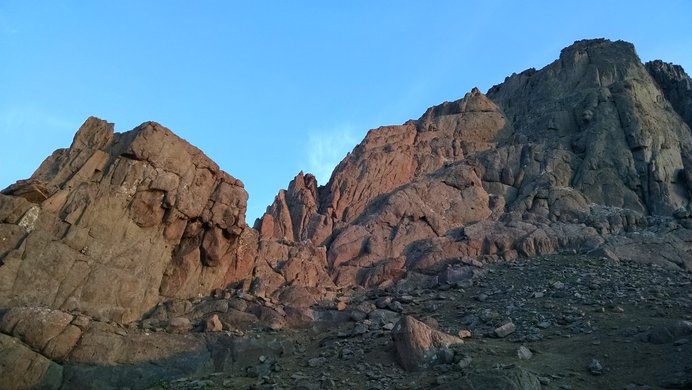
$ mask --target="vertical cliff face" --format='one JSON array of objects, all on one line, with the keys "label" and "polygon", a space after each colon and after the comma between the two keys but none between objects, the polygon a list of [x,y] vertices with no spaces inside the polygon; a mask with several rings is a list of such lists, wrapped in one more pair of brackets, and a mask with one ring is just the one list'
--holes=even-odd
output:
[{"label": "vertical cliff face", "polygon": [[348,223],[360,216],[370,202],[378,196],[389,192],[441,167],[446,163],[462,160],[465,155],[492,147],[495,141],[507,133],[505,118],[496,105],[475,88],[461,100],[432,107],[417,121],[411,121],[401,126],[390,126],[371,131],[360,145],[337,166],[325,189],[320,211],[339,222]]},{"label": "vertical cliff face", "polygon": [[503,83],[490,89],[488,96],[500,105],[509,118],[516,133],[528,142],[541,143],[550,148],[563,148],[576,157],[578,166],[570,179],[570,186],[583,193],[593,202],[610,206],[622,207],[653,215],[670,215],[687,203],[683,187],[678,179],[678,173],[684,169],[683,158],[690,153],[690,131],[680,116],[676,114],[666,96],[638,58],[631,44],[620,41],[593,40],[578,42],[562,51],[560,59],[539,71],[529,71],[510,77]]},{"label": "vertical cliff face", "polygon": [[3,264],[0,268],[0,301],[3,306],[29,304],[81,311],[104,319],[125,322],[138,318],[165,297],[191,297],[250,275],[256,246],[255,234],[244,223],[247,194],[240,182],[222,171],[197,149],[155,122],[146,123],[127,133],[114,134],[112,124],[90,117],[77,133],[70,148],[57,151],[45,161],[30,179],[11,186],[0,195],[2,210],[0,229],[5,239],[0,254]]}]

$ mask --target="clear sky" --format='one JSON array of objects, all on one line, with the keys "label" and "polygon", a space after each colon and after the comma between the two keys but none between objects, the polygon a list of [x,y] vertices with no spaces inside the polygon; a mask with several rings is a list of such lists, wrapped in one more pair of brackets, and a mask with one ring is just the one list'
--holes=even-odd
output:
[{"label": "clear sky", "polygon": [[458,99],[475,86],[484,91],[512,73],[531,67],[541,68],[557,58],[561,49],[579,39],[603,37],[631,41],[644,61],[658,58],[681,65],[692,72],[692,0],[644,1],[300,1],[68,1],[0,0],[0,189],[21,178],[27,178],[54,149],[69,146],[74,133],[90,114],[115,123],[117,132],[128,131],[144,121],[156,120],[204,151],[226,171],[243,181],[250,196],[247,219],[250,224],[299,171],[314,172],[323,185],[335,165],[362,139],[368,129],[417,118],[431,105]]}]

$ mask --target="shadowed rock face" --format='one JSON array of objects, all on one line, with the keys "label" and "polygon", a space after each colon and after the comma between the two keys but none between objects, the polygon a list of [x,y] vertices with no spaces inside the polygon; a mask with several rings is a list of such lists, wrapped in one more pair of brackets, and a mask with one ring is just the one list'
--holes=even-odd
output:
[{"label": "shadowed rock face", "polygon": [[569,186],[581,192],[593,203],[625,208],[652,215],[670,215],[679,208],[687,205],[688,200],[683,194],[685,190],[678,180],[678,172],[684,169],[683,158],[690,155],[690,129],[671,108],[671,104],[639,60],[632,45],[623,41],[614,42],[600,40],[578,42],[562,51],[560,59],[539,71],[527,71],[509,78],[503,83],[490,89],[489,97],[500,105],[511,120],[518,139],[524,142],[540,143],[551,149],[564,149],[573,163],[573,172],[555,175],[565,177]]},{"label": "shadowed rock face", "polygon": [[19,182],[3,191],[0,200],[3,204],[0,229],[3,238],[0,273],[0,305],[5,306],[28,304],[80,311],[98,318],[126,323],[139,318],[158,303],[162,297],[194,297],[250,275],[254,258],[255,234],[244,223],[247,195],[241,182],[223,172],[201,152],[158,124],[150,122],[124,134],[114,134],[112,124],[92,117],[78,131],[70,148],[57,151],[43,163],[30,179]]},{"label": "shadowed rock face", "polygon": [[675,110],[692,129],[692,79],[685,72],[681,66],[668,63],[658,60],[645,63],[646,68],[657,83],[667,99]]}]

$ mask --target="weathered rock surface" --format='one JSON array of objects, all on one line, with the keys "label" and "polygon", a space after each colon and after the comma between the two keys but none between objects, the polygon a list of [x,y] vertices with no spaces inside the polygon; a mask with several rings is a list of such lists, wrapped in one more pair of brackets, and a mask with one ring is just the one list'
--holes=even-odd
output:
[{"label": "weathered rock surface", "polygon": [[[243,337],[243,332],[228,327],[234,314],[229,310],[220,316],[215,314],[210,317],[213,327],[205,332],[195,332],[192,325],[212,311],[221,308],[200,302],[196,306],[188,302],[191,309],[187,316],[179,316],[155,323],[164,328],[151,329],[152,319],[126,326],[104,322],[51,309],[36,307],[15,307],[2,314],[0,332],[0,370],[3,374],[0,389],[26,389],[93,388],[116,389],[125,387],[139,389],[147,388],[161,381],[237,368],[238,361],[246,362],[262,355],[276,355],[285,350],[285,345],[275,340],[256,337]],[[239,312],[246,315],[242,329],[252,331],[262,321],[252,314]],[[234,332],[221,333],[219,326]]]},{"label": "weathered rock surface", "polygon": [[645,63],[646,68],[657,83],[663,92],[665,97],[671,104],[675,110],[692,129],[692,79],[686,73],[681,66],[664,62],[660,60]]},{"label": "weathered rock surface", "polygon": [[353,221],[360,216],[374,199],[441,167],[446,163],[463,159],[465,154],[490,147],[495,139],[505,136],[508,130],[504,117],[497,106],[475,88],[459,101],[430,108],[420,120],[408,122],[400,126],[388,126],[370,131],[364,140],[337,166],[329,183],[324,187],[317,187],[314,176],[299,174],[289,185],[288,190],[280,193],[265,215],[256,225],[264,237],[281,238],[299,240],[311,239],[315,244],[321,244],[334,229]]},{"label": "weathered rock surface", "polygon": [[689,156],[691,145],[689,128],[681,117],[671,108],[671,104],[638,58],[632,45],[623,41],[592,40],[578,42],[562,51],[560,59],[540,71],[530,70],[508,78],[505,82],[490,89],[488,96],[500,105],[512,121],[516,135],[526,141],[544,145],[549,163],[553,153],[561,154],[562,164],[546,170],[542,175],[557,181],[552,187],[563,186],[561,182],[585,195],[592,202],[607,206],[620,207],[655,215],[672,215],[678,208],[687,206],[688,198],[679,195],[685,187],[678,179],[678,172],[684,169],[683,158]]},{"label": "weathered rock surface", "polygon": [[[533,69],[511,76],[484,95],[476,89],[458,101],[430,108],[420,119],[370,131],[364,140],[338,165],[327,185],[319,188],[312,175],[300,173],[255,224],[263,239],[309,243],[326,249],[329,274],[337,286],[385,286],[413,271],[434,274],[451,264],[464,263],[477,266],[493,261],[565,251],[587,252],[603,248],[631,260],[652,261],[689,269],[692,260],[690,198],[692,194],[692,139],[686,118],[689,78],[680,68],[658,62],[643,66],[630,43],[601,40],[580,41],[563,50],[558,60],[538,71]],[[631,248],[652,240],[639,238],[656,235],[658,259]],[[668,224],[669,233],[659,234],[661,223]]]},{"label": "weathered rock surface", "polygon": [[82,335],[82,329],[73,323],[75,319],[72,315],[56,310],[33,307],[14,307],[3,315],[0,330],[5,333],[16,337],[36,351],[40,351],[44,356],[58,362],[63,362],[67,356],[74,348]]},{"label": "weathered rock surface", "polygon": [[428,368],[435,364],[450,364],[453,358],[453,351],[452,358],[445,362],[445,350],[454,345],[463,344],[463,340],[458,337],[450,335],[434,329],[410,316],[405,316],[396,324],[392,330],[392,336],[399,360],[403,368],[409,371],[413,371]]},{"label": "weathered rock surface", "polygon": [[34,352],[27,346],[15,338],[0,333],[0,377],[2,377],[0,388],[7,389],[60,389],[63,382],[63,370],[61,366],[38,353]]},{"label": "weathered rock surface", "polygon": [[544,389],[536,375],[524,369],[515,369],[506,370],[488,370],[481,372],[475,372],[465,378],[435,387],[435,389],[441,390],[446,389],[460,389],[477,390],[486,389],[509,390],[539,390]]},{"label": "weathered rock surface", "polygon": [[676,321],[676,322],[668,325],[655,328],[651,330],[648,334],[643,337],[644,340],[656,344],[671,343],[679,339],[692,336],[692,322],[688,321]]},{"label": "weathered rock surface", "polygon": [[30,179],[18,182],[2,192],[2,203],[0,289],[0,305],[7,306],[30,304],[83,312],[98,318],[126,323],[136,319],[156,305],[162,297],[189,297],[208,293],[214,288],[249,277],[252,271],[256,245],[255,235],[244,223],[247,195],[241,183],[222,171],[198,150],[156,123],[146,123],[128,133],[114,134],[112,124],[90,117],[79,130],[70,148],[57,151],[43,163]]}]

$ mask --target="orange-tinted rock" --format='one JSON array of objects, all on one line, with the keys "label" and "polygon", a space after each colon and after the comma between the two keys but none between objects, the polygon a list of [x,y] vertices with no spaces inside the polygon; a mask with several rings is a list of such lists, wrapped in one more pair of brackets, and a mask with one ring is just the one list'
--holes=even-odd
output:
[{"label": "orange-tinted rock", "polygon": [[453,336],[434,329],[410,316],[405,316],[392,328],[392,336],[397,353],[398,360],[404,369],[408,371],[415,371],[430,367],[435,364],[446,363],[451,363],[438,361],[441,355],[440,350],[447,348],[453,345],[463,344],[463,340],[459,337]]},{"label": "orange-tinted rock", "polygon": [[[682,108],[669,109],[669,104],[683,108],[688,78],[679,68],[652,63],[646,71],[630,44],[603,40],[580,41],[562,51],[559,60],[539,71],[529,70],[512,76],[490,90],[487,96],[475,89],[457,101],[432,107],[418,120],[371,130],[362,142],[337,166],[328,184],[315,189],[310,175],[298,175],[286,191],[282,191],[257,226],[265,239],[296,241],[310,239],[314,245],[326,245],[329,273],[339,287],[356,284],[384,286],[412,271],[436,274],[450,264],[482,265],[486,262],[572,250],[587,252],[603,245],[612,235],[647,227],[646,215],[675,216],[683,229],[690,213],[686,212],[692,192],[689,157],[692,141]],[[678,258],[682,252],[676,249],[670,258]]]},{"label": "orange-tinted rock", "polygon": [[205,325],[205,331],[210,332],[219,332],[223,330],[223,326],[222,323],[217,314],[214,314],[206,320]]}]

